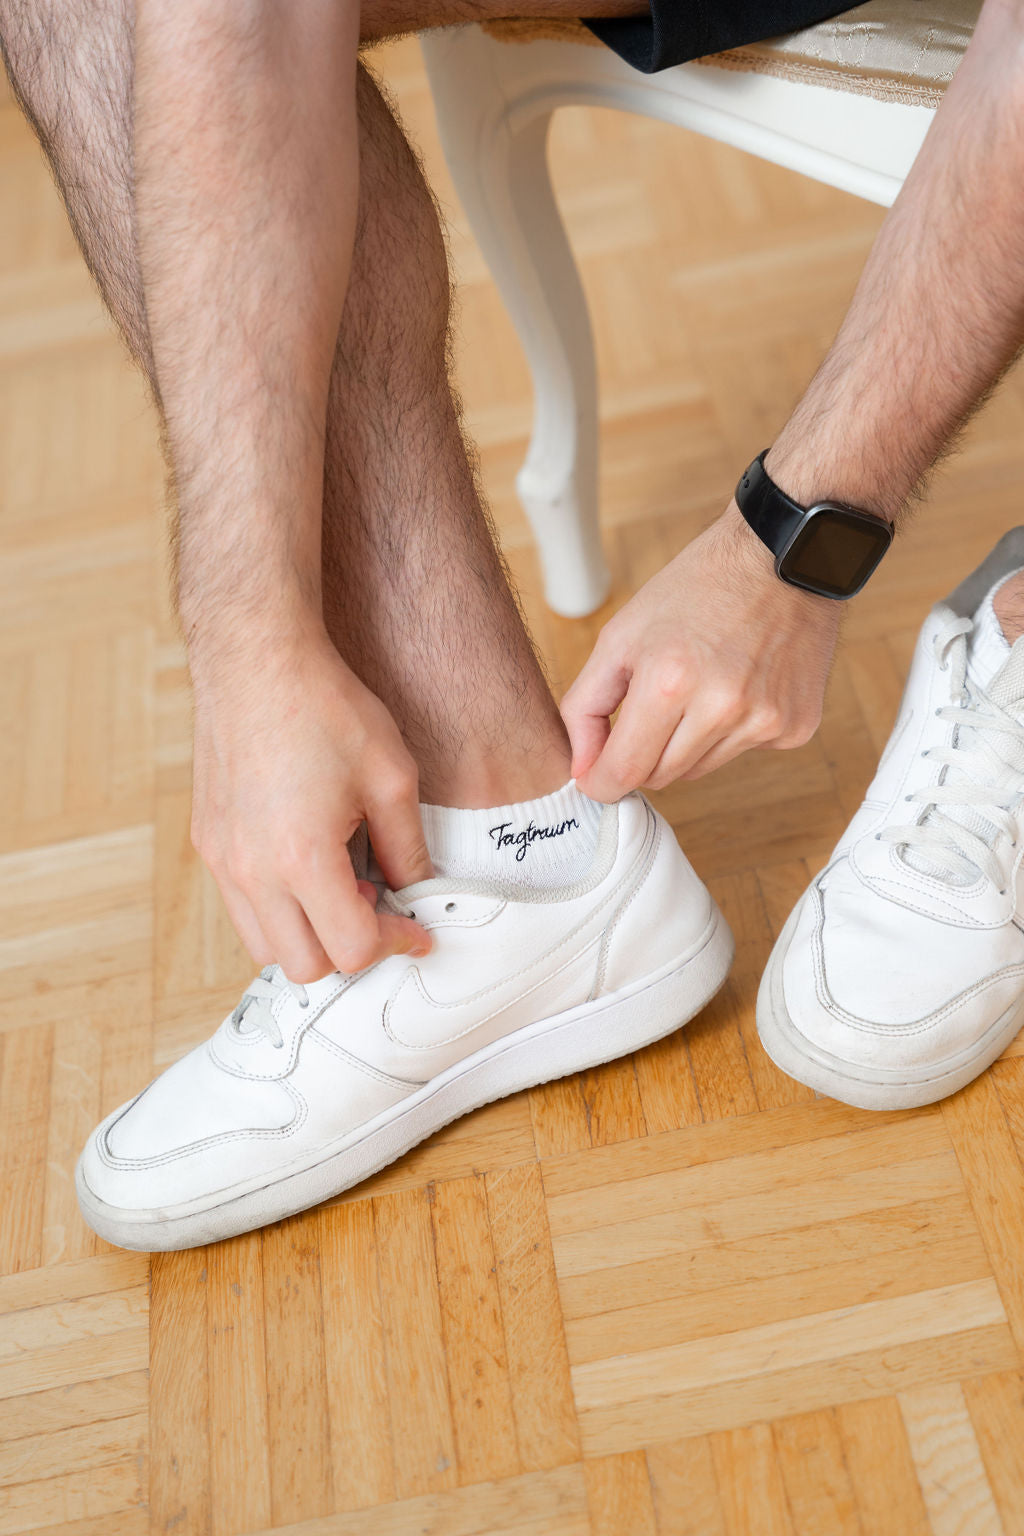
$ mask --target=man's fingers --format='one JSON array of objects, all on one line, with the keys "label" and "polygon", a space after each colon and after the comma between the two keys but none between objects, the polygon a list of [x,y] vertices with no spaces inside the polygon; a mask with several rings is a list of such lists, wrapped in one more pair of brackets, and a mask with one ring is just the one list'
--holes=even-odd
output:
[{"label": "man's fingers", "polygon": [[370,842],[389,887],[395,891],[433,877],[433,868],[427,847],[415,788],[411,791],[367,807],[366,818]]},{"label": "man's fingers", "polygon": [[681,726],[670,742],[649,781],[648,788],[661,789],[682,779],[696,779],[723,766],[756,744],[753,738],[741,731],[723,731],[710,724],[702,728],[696,725],[689,733]]},{"label": "man's fingers", "polygon": [[581,790],[591,798],[606,803],[614,801],[648,781],[678,723],[683,704],[679,698],[668,695],[656,687],[645,686],[637,674],[631,682],[617,719],[599,756],[589,771],[577,781]]},{"label": "man's fingers", "polygon": [[560,711],[568,733],[572,750],[571,775],[578,780],[588,772],[604,749],[611,729],[610,718],[626,696],[630,680],[630,672],[619,664],[605,666],[595,650],[561,701]]},{"label": "man's fingers", "polygon": [[225,877],[218,882],[220,891],[233,927],[258,968],[271,964],[277,959],[264,933],[251,903],[241,890]]},{"label": "man's fingers", "polygon": [[256,898],[255,909],[276,961],[290,981],[308,983],[321,979],[336,968],[305,911],[296,899],[283,888],[275,891],[262,893]]},{"label": "man's fingers", "polygon": [[357,882],[347,857],[335,867],[325,871],[316,885],[299,891],[303,908],[321,944],[331,959],[331,968],[352,975],[393,953],[428,953],[431,941],[424,930],[412,920],[375,911],[376,891],[368,882]]}]

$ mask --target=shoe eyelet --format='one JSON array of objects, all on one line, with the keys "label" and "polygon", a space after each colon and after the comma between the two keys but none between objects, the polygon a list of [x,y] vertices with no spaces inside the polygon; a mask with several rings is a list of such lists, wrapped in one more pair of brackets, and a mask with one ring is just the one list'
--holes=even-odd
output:
[{"label": "shoe eyelet", "polygon": [[879,841],[881,840],[881,835],[878,831],[874,835],[874,840]]},{"label": "shoe eyelet", "polygon": [[415,920],[416,915],[414,910],[410,909],[408,913],[409,920]]},{"label": "shoe eyelet", "polygon": [[453,901],[446,903],[444,910],[447,914],[456,911],[456,903]]}]

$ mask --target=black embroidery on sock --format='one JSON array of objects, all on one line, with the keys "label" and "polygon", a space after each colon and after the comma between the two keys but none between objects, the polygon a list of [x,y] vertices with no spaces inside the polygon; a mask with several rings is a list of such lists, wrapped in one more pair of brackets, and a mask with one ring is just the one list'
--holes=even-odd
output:
[{"label": "black embroidery on sock", "polygon": [[538,827],[531,820],[523,831],[511,832],[512,823],[504,823],[489,829],[489,835],[496,843],[498,848],[515,848],[515,862],[522,862],[526,855],[527,850],[536,840],[561,836],[573,828],[579,829],[579,822],[573,817],[556,824]]}]

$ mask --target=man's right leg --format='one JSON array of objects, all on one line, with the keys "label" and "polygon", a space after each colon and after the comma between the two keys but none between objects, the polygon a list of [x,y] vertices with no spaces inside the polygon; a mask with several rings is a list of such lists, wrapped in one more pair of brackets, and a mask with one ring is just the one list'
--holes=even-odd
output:
[{"label": "man's right leg", "polygon": [[[371,79],[359,69],[360,208],[350,287],[339,338],[329,417],[324,516],[325,618],[342,657],[394,714],[420,769],[422,798],[449,805],[485,806],[533,798],[566,782],[569,756],[563,727],[526,632],[479,500],[448,380],[447,334],[449,283],[444,245],[433,201],[409,146]],[[0,0],[0,29],[11,80],[48,156],[84,255],[135,358],[152,382],[152,361],[136,255],[131,156],[133,25],[126,0],[66,8],[41,1],[30,8]]]}]

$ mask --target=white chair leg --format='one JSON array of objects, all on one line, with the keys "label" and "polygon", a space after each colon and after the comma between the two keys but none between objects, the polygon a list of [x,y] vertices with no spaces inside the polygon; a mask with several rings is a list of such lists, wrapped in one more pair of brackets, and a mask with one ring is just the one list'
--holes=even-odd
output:
[{"label": "white chair leg", "polygon": [[611,582],[601,549],[598,520],[596,371],[589,315],[579,276],[552,192],[545,151],[551,107],[534,114],[526,101],[508,102],[495,75],[488,43],[472,25],[421,37],[431,83],[443,148],[458,194],[526,352],[536,394],[531,446],[515,483],[538,544],[547,602],[555,612],[571,617],[592,613],[606,597]]}]

